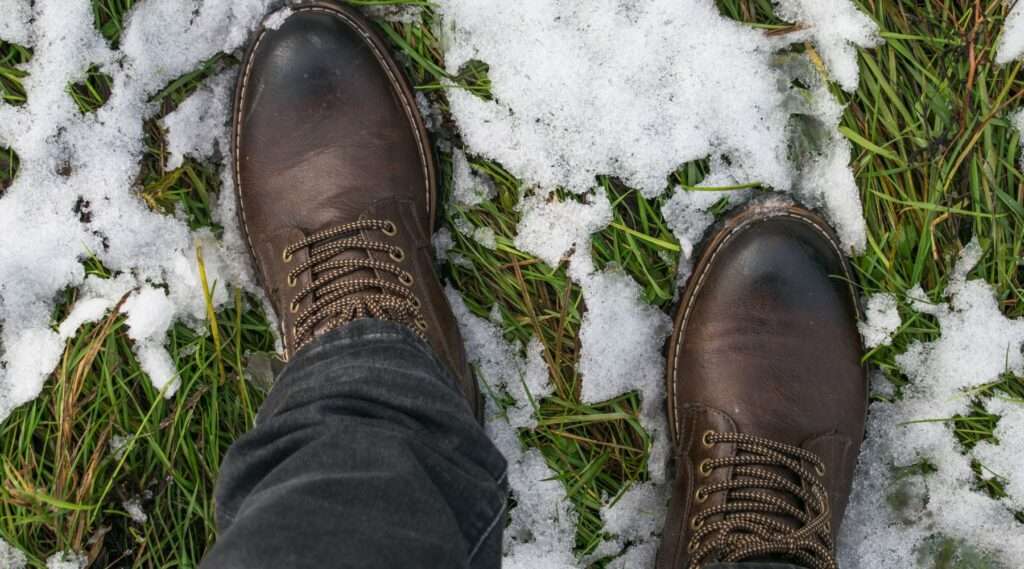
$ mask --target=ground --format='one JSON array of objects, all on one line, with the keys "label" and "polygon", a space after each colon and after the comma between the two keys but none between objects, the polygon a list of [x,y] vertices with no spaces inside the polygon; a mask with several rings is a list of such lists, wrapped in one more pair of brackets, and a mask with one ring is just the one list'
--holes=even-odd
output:
[{"label": "ground", "polygon": [[[234,304],[218,313],[205,334],[175,325],[167,342],[182,382],[177,394],[167,401],[144,380],[120,315],[86,327],[67,344],[61,363],[39,398],[19,408],[0,427],[0,538],[27,553],[30,566],[43,566],[50,555],[67,550],[86,552],[94,567],[194,567],[215,535],[212,488],[225,450],[250,425],[263,395],[262,386],[241,378],[263,377],[274,343],[270,325],[254,300],[237,291]],[[1001,0],[855,0],[878,24],[886,43],[859,53],[861,80],[855,93],[832,92],[846,107],[840,130],[854,145],[853,166],[868,228],[868,249],[854,260],[863,294],[894,293],[904,317],[892,343],[872,350],[866,358],[899,390],[907,381],[894,359],[915,341],[932,341],[940,335],[935,318],[912,311],[904,294],[916,283],[937,301],[941,299],[959,251],[976,237],[984,254],[972,274],[994,286],[1002,313],[1013,319],[1024,315],[1020,254],[1024,236],[1024,178],[1019,167],[1020,137],[1008,118],[1024,94],[1020,63],[995,65],[994,52],[1008,9]],[[455,241],[451,251],[469,263],[445,263],[444,274],[474,313],[487,318],[497,306],[506,339],[527,342],[535,335],[542,341],[555,392],[540,403],[538,427],[520,434],[525,445],[539,449],[562,481],[580,517],[576,540],[577,553],[590,553],[602,540],[600,508],[632,482],[645,479],[649,437],[638,421],[639,395],[630,394],[593,406],[579,402],[578,333],[585,310],[580,291],[561,267],[551,267],[514,247],[521,183],[500,165],[473,157],[473,170],[494,180],[497,196],[472,208],[450,208],[445,215]],[[644,299],[667,313],[671,312],[681,247],[660,213],[664,197],[648,199],[612,178],[597,180],[613,204],[614,223],[592,238],[593,254],[599,268],[614,262],[643,286]],[[154,209],[169,212],[181,207],[193,228],[212,226],[210,207],[220,188],[219,164],[190,161],[169,172],[163,134],[155,121],[148,125],[149,148],[139,170],[140,197]],[[489,84],[486,66],[470,66],[454,77],[445,72],[430,10],[416,23],[379,22],[381,29],[399,52],[417,88],[444,109],[443,83],[454,81],[486,96]],[[795,27],[774,17],[770,0],[717,0],[722,14],[773,34],[789,34]],[[166,115],[215,72],[238,64],[235,55],[225,53],[168,85],[157,97]],[[31,50],[0,42],[0,98],[15,105],[24,98],[18,65],[32,56]],[[977,403],[972,414],[948,418],[963,449],[991,439],[999,418]],[[115,44],[133,0],[93,0],[96,27]],[[82,84],[69,86],[83,113],[100,107],[109,95],[109,79],[97,71]],[[1024,400],[1024,380],[1009,374],[984,389]],[[706,162],[684,164],[675,175],[677,183],[694,187],[705,177]],[[17,173],[18,157],[0,148],[0,192]],[[495,231],[496,248],[483,247],[456,218]],[[1005,493],[1000,477],[983,478],[977,464],[977,484],[996,498]],[[943,550],[928,567],[983,566],[954,563],[952,550]],[[145,524],[133,520],[126,503],[136,499],[147,517]],[[443,179],[450,192],[452,161],[442,148]],[[54,321],[73,303],[77,291],[67,290]],[[101,264],[86,262],[89,272],[104,274]],[[356,4],[425,4],[413,0]]]}]

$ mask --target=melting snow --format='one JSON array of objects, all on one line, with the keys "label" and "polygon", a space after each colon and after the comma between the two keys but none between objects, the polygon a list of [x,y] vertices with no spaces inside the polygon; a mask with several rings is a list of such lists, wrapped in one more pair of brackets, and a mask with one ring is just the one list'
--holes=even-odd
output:
[{"label": "melting snow", "polygon": [[994,444],[988,441],[981,442],[974,450],[974,455],[986,469],[985,478],[990,478],[994,475],[1006,481],[1005,488],[1010,506],[1017,511],[1024,511],[1024,459],[1024,455],[1016,444],[1024,440],[1024,401],[993,400],[987,406],[987,411],[1001,416],[993,434],[1000,444]]},{"label": "melting snow", "polygon": [[[1000,560],[1007,567],[1019,567],[1024,560],[1024,531],[1009,509],[1019,506],[1019,448],[981,444],[966,455],[945,419],[967,412],[970,399],[966,392],[998,379],[1006,370],[1019,375],[1024,371],[1024,320],[1008,320],[1001,314],[992,288],[981,280],[967,280],[967,274],[980,258],[982,250],[975,240],[963,251],[946,292],[950,302],[932,305],[916,300],[915,309],[937,316],[943,335],[932,343],[915,343],[896,359],[901,371],[911,379],[901,401],[875,403],[870,408],[868,435],[855,478],[854,489],[840,542],[841,564],[846,567],[912,567],[933,535],[962,541]],[[977,458],[988,468],[1011,479],[1012,498],[1004,504],[978,491],[971,465],[971,458]],[[1004,414],[998,433],[1011,437],[1019,431],[1024,406],[997,401],[989,404],[992,410]],[[898,468],[912,466],[925,460],[937,469],[933,474],[900,474]],[[911,298],[924,298],[923,292],[911,291]]]},{"label": "melting snow", "polygon": [[547,369],[542,357],[543,346],[536,340],[531,341],[523,357],[521,346],[514,346],[505,341],[498,326],[469,312],[461,298],[454,289],[448,288],[446,292],[454,310],[471,361],[487,389],[507,393],[516,403],[504,413],[495,404],[492,397],[487,397],[486,422],[490,437],[509,462],[509,482],[516,504],[511,513],[511,523],[506,529],[503,567],[514,569],[554,569],[574,566],[573,550],[577,516],[565,493],[565,488],[536,449],[524,450],[516,431],[536,425],[532,402],[550,394]]},{"label": "melting snow", "polygon": [[84,569],[88,563],[88,558],[83,554],[72,552],[62,552],[49,557],[46,561],[46,565],[47,569]]},{"label": "melting snow", "polygon": [[453,188],[452,199],[455,204],[470,207],[475,206],[484,201],[492,198],[496,193],[496,189],[493,183],[488,179],[475,174],[464,152],[458,149],[453,149],[452,155],[453,167]]},{"label": "melting snow", "polygon": [[[204,232],[191,233],[182,221],[150,211],[138,196],[135,183],[143,148],[143,121],[159,110],[147,100],[171,81],[217,53],[238,49],[266,12],[271,0],[245,0],[234,2],[179,0],[143,3],[130,14],[119,52],[113,52],[95,30],[89,3],[22,2],[2,0],[0,37],[33,46],[35,54],[26,67],[27,104],[18,108],[0,104],[0,145],[11,147],[21,158],[20,173],[0,200],[0,324],[0,420],[6,417],[12,408],[35,397],[60,357],[64,339],[83,323],[101,318],[104,305],[112,308],[127,292],[136,291],[123,306],[143,369],[168,396],[175,391],[174,369],[163,346],[169,322],[183,319],[197,324],[206,317],[196,266],[196,243],[202,243],[216,305],[227,300],[227,284],[251,286],[248,262],[232,227],[222,244]],[[228,75],[211,81],[165,121],[172,132],[172,161],[179,162],[183,154],[208,155],[226,131],[227,87],[234,79]],[[120,276],[115,286],[93,286],[69,319],[53,332],[50,316],[57,293],[68,286],[90,288],[80,261],[91,254]],[[66,91],[69,84],[80,81],[93,63],[113,78],[112,97],[98,112],[82,115]],[[221,199],[218,219],[233,219],[233,200]],[[90,216],[79,218],[75,204],[87,204]]]},{"label": "melting snow", "polygon": [[[588,239],[611,221],[611,205],[603,194],[591,192],[598,174],[615,175],[650,198],[663,193],[673,170],[685,162],[710,157],[713,170],[704,187],[732,186],[756,181],[779,191],[790,191],[829,214],[848,250],[861,251],[865,242],[864,220],[849,163],[851,147],[835,130],[842,110],[802,65],[777,65],[782,42],[813,41],[833,79],[849,91],[857,86],[856,47],[876,44],[874,25],[847,0],[778,0],[779,15],[801,23],[801,31],[776,39],[721,17],[711,0],[595,0],[586,4],[537,0],[483,4],[476,0],[441,0],[449,72],[477,59],[488,63],[495,99],[487,102],[459,89],[448,89],[452,111],[471,153],[498,161],[536,189],[522,198],[516,245],[555,267],[565,260],[588,305],[581,330],[583,399],[594,402],[636,389],[642,393],[642,421],[654,438],[650,462],[652,482],[635,486],[602,514],[610,536],[598,553],[619,556],[611,567],[651,566],[667,496],[661,346],[670,325],[665,315],[641,302],[639,285],[614,267],[595,271]],[[141,3],[130,16],[120,52],[112,51],[94,29],[88,4],[0,0],[0,38],[35,48],[25,84],[29,102],[21,107],[0,106],[0,145],[12,147],[21,157],[21,171],[0,202],[0,421],[17,405],[34,398],[59,359],[63,343],[83,324],[99,320],[120,301],[145,372],[170,395],[175,387],[174,371],[162,343],[173,321],[200,324],[206,314],[196,270],[196,244],[203,252],[217,305],[227,301],[227,284],[253,288],[248,260],[235,220],[232,192],[222,190],[214,217],[226,228],[219,242],[208,231],[190,232],[181,220],[148,211],[133,187],[143,149],[143,121],[157,113],[148,97],[214,54],[238,49],[276,0],[166,0]],[[912,381],[901,402],[875,404],[841,549],[848,568],[915,566],[915,550],[936,532],[969,541],[1018,566],[1024,557],[1024,540],[1005,539],[1020,532],[1007,507],[1024,508],[1021,457],[1008,446],[981,443],[965,457],[945,423],[907,423],[918,418],[946,418],[967,409],[965,390],[995,379],[1006,369],[1021,373],[1024,324],[1001,317],[990,287],[965,277],[980,253],[976,245],[968,249],[948,290],[949,304],[914,306],[937,317],[944,333],[936,342],[912,345],[897,363]],[[506,567],[565,568],[579,565],[573,554],[576,515],[540,453],[523,449],[516,432],[536,421],[530,401],[550,392],[542,345],[508,346],[496,325],[471,315],[455,294],[449,290],[471,356],[488,385],[505,390],[516,403],[503,413],[492,405],[487,410],[490,433],[510,461],[510,482],[517,500],[506,542]],[[172,168],[189,156],[202,160],[224,151],[233,71],[213,78],[165,119]],[[663,214],[683,247],[682,276],[694,246],[712,219],[708,209],[725,195],[735,205],[752,193],[676,190],[668,197]],[[113,78],[113,97],[95,114],[81,115],[65,91],[94,63]],[[469,207],[493,196],[493,187],[474,172],[462,151],[455,151],[455,202]],[[788,158],[793,116],[812,117],[825,134],[823,147],[795,165]],[[900,323],[889,299],[871,298],[864,334],[870,344],[887,342]],[[1002,442],[1024,438],[1020,402],[991,400],[987,408],[1003,416],[995,432]],[[972,457],[1008,480],[1005,504],[973,491]],[[1018,4],[1008,20],[998,59],[1006,62],[1024,53],[1024,6]],[[77,286],[81,298],[64,322],[49,321],[57,291]],[[908,466],[923,458],[939,469],[932,475],[895,478],[891,465]],[[118,276],[108,280],[86,277],[80,261],[92,253]],[[402,22],[419,17],[418,9],[383,7],[377,11]],[[25,556],[0,541],[0,563],[17,568]],[[82,557],[63,553],[47,561],[50,568],[81,567]],[[789,86],[796,75],[812,86],[809,102]],[[449,253],[453,237],[444,231],[434,239],[442,257]],[[91,205],[91,219],[83,222],[74,211],[79,199]],[[557,186],[582,194],[579,201],[551,196]],[[494,235],[473,230],[473,238],[495,247]],[[907,507],[893,512],[889,498],[898,491]],[[435,108],[426,113],[432,125],[441,123]],[[222,184],[231,187],[230,169],[222,170]]]},{"label": "melting snow", "polygon": [[133,522],[140,525],[144,524],[148,521],[148,517],[143,508],[141,500],[139,497],[135,497],[122,502],[122,506],[129,517]]},{"label": "melting snow", "polygon": [[879,41],[876,25],[867,15],[861,12],[847,0],[775,0],[778,15],[784,19],[804,23],[808,34],[819,50],[831,76],[847,91],[851,92],[857,89],[859,71],[858,67],[856,47],[874,47]]},{"label": "melting snow", "polygon": [[870,297],[865,308],[865,319],[859,323],[859,329],[867,349],[871,349],[891,342],[893,335],[899,328],[902,322],[898,309],[898,303],[895,296],[887,293],[880,293]]},{"label": "melting snow", "polygon": [[711,1],[647,0],[626,5],[617,0],[596,0],[583,7],[575,2],[523,1],[483,5],[476,0],[442,0],[441,5],[450,31],[446,54],[447,69],[453,74],[472,60],[487,62],[495,101],[485,101],[463,90],[449,90],[451,108],[468,147],[497,161],[528,182],[548,188],[562,186],[581,193],[590,190],[598,174],[616,174],[651,198],[662,192],[672,171],[684,162],[716,153],[728,153],[748,167],[749,177],[781,189],[790,186],[792,176],[786,162],[784,140],[786,115],[773,111],[782,98],[775,86],[777,77],[766,68],[771,48],[762,34],[720,16]]},{"label": "melting snow", "polygon": [[174,170],[182,165],[186,156],[201,160],[213,157],[218,148],[225,153],[229,145],[228,134],[224,127],[229,121],[232,102],[231,96],[235,85],[235,72],[224,72],[209,80],[177,108],[162,119],[162,125],[166,131],[167,150],[169,154],[166,166],[167,170]]},{"label": "melting snow", "polygon": [[21,551],[0,539],[0,567],[7,569],[25,569],[27,562],[25,554]]},{"label": "melting snow", "polygon": [[280,9],[266,17],[263,22],[263,26],[268,29],[272,29],[274,30],[279,29],[293,12],[290,8],[286,7]]},{"label": "melting snow", "polygon": [[557,267],[572,249],[576,249],[589,257],[590,236],[608,225],[612,219],[611,205],[606,196],[598,194],[586,197],[583,203],[572,200],[561,201],[544,196],[538,195],[524,197],[519,205],[522,215],[517,231],[515,246],[521,250],[530,252],[552,267]]},{"label": "melting snow", "polygon": [[1005,21],[1002,37],[997,51],[996,62],[1000,64],[1006,64],[1024,55],[1024,3],[1007,1],[1006,4],[1012,4],[1012,9]]},{"label": "melting snow", "polygon": [[32,15],[29,0],[0,0],[0,14],[4,14],[4,18],[0,18],[0,39],[21,45],[29,45],[32,34],[30,22]]}]

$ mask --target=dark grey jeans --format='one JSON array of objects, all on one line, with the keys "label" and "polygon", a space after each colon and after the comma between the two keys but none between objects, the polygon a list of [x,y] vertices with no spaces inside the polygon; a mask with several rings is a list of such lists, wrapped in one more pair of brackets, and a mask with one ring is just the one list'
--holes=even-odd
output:
[{"label": "dark grey jeans", "polygon": [[[233,444],[224,461],[216,492],[219,539],[201,564],[201,569],[371,569],[498,569],[501,564],[501,541],[507,498],[506,462],[481,429],[452,377],[424,342],[400,325],[362,319],[329,334],[299,353],[282,373],[259,414],[256,427]],[[786,569],[778,565],[766,565],[764,569]]]},{"label": "dark grey jeans", "polygon": [[285,368],[259,414],[256,427],[233,444],[224,461],[216,492],[219,539],[202,563],[202,569],[375,568],[499,568],[507,495],[506,463],[476,420],[450,374],[426,345],[402,325],[362,319],[329,334],[301,352]]}]

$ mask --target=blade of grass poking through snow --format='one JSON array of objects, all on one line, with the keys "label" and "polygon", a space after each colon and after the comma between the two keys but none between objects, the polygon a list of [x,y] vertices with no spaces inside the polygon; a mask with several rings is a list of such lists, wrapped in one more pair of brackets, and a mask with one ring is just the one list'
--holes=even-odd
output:
[{"label": "blade of grass poking through snow", "polygon": [[212,290],[208,282],[205,263],[203,258],[202,247],[197,241],[195,249],[197,266],[203,292],[209,326],[214,345],[214,355],[216,359],[221,385],[225,382],[226,376],[221,346],[221,337],[212,298],[213,298]]},{"label": "blade of grass poking through snow", "polygon": [[632,236],[652,244],[662,249],[676,253],[680,252],[680,248],[677,244],[664,240],[653,237],[630,228],[617,222],[614,222],[609,225]]}]

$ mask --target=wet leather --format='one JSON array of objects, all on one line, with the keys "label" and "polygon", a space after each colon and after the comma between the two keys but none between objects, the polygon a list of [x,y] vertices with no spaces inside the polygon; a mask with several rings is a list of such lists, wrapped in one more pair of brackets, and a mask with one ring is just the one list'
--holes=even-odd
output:
[{"label": "wet leather", "polygon": [[858,305],[851,283],[854,279],[831,231],[818,216],[790,205],[756,204],[728,221],[711,237],[679,307],[674,334],[668,345],[670,421],[674,435],[676,480],[658,565],[660,569],[688,567],[689,520],[699,511],[723,503],[724,493],[714,494],[698,505],[693,498],[697,487],[732,476],[732,471],[715,470],[711,479],[703,478],[696,468],[704,458],[731,456],[736,450],[727,444],[707,448],[699,442],[705,430],[746,433],[805,448],[817,454],[827,465],[822,480],[829,492],[833,533],[837,535],[850,490],[852,476],[864,430],[867,397],[865,373],[861,365],[862,347],[857,329]]},{"label": "wet leather", "polygon": [[[360,219],[391,220],[399,230],[394,237],[379,231],[364,231],[362,237],[403,247],[406,256],[397,264],[414,277],[413,287],[427,322],[426,339],[460,382],[471,403],[478,408],[479,391],[469,368],[459,333],[433,265],[431,245],[436,198],[435,168],[427,134],[419,117],[412,91],[378,36],[356,10],[330,1],[300,3],[277,29],[260,29],[243,61],[235,100],[233,156],[242,227],[256,261],[258,274],[279,317],[286,358],[295,353],[292,329],[298,313],[289,308],[295,294],[311,281],[307,271],[292,288],[287,282],[288,272],[308,258],[308,250],[298,251],[288,263],[282,257],[285,248],[309,235]],[[394,280],[395,276],[375,271],[367,276]],[[393,262],[386,253],[373,252],[383,261]],[[346,254],[366,257],[367,252],[353,251]]]}]

